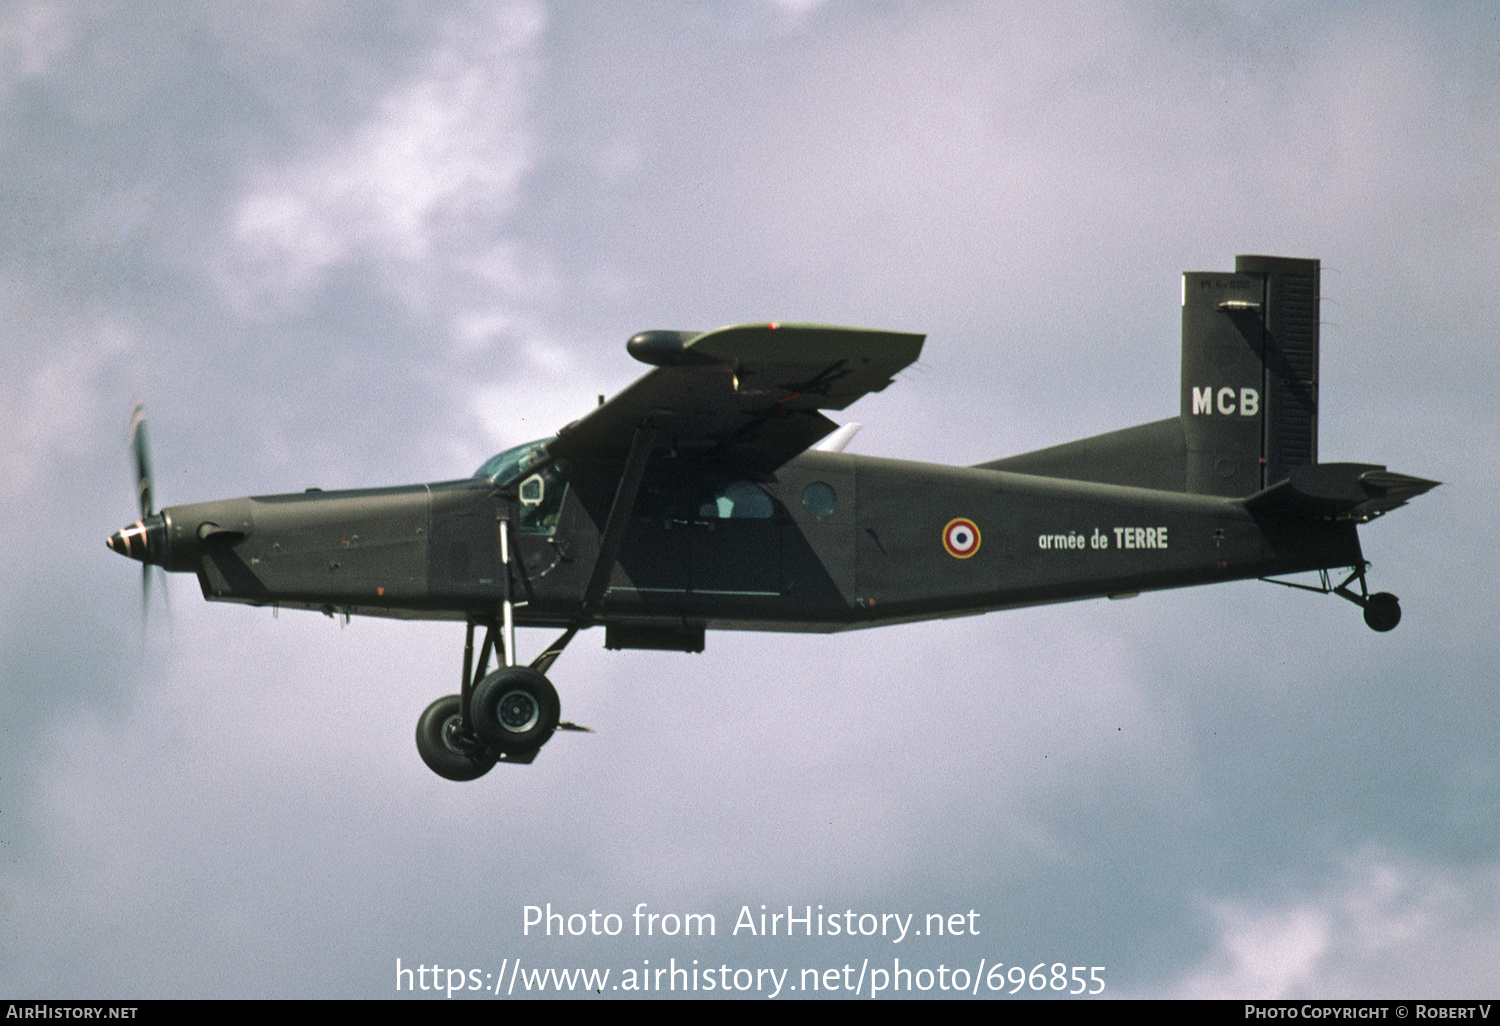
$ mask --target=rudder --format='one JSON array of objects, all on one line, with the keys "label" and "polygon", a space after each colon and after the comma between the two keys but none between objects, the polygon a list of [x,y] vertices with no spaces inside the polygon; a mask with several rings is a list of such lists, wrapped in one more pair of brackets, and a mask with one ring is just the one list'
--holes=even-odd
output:
[{"label": "rudder", "polygon": [[1191,493],[1245,497],[1286,478],[1295,467],[1317,462],[1317,386],[1319,335],[1319,264],[1317,260],[1240,255],[1233,273],[1189,272],[1183,276],[1182,317],[1181,419],[1186,445],[1186,488]]}]

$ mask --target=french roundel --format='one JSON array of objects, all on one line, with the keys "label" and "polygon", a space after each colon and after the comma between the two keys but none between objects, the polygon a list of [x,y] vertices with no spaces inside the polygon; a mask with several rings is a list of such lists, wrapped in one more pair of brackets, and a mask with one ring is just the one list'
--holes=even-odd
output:
[{"label": "french roundel", "polygon": [[979,550],[981,539],[979,529],[973,521],[966,518],[956,518],[947,524],[943,532],[943,544],[947,552],[955,558],[964,559],[972,556]]}]

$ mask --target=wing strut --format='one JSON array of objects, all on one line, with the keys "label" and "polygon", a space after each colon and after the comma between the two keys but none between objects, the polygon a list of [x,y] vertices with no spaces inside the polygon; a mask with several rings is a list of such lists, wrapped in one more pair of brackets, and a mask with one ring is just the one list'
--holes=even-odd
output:
[{"label": "wing strut", "polygon": [[643,424],[635,428],[628,454],[606,522],[594,568],[584,597],[581,621],[586,622],[592,619],[599,608],[616,558],[658,430],[649,424]]}]

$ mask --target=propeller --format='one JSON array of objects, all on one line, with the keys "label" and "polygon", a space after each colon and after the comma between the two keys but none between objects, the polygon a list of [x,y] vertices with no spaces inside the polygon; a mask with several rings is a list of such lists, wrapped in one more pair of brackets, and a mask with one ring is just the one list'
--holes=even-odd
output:
[{"label": "propeller", "polygon": [[137,399],[133,407],[127,430],[137,481],[136,488],[140,513],[142,521],[154,512],[152,488],[152,477],[147,436],[144,404]]},{"label": "propeller", "polygon": [[[144,404],[138,399],[134,404],[128,424],[127,431],[136,478],[136,492],[141,523],[154,513],[152,477]],[[150,563],[143,563],[142,574],[142,617],[144,625],[148,609],[152,572]]]},{"label": "propeller", "polygon": [[144,405],[138,399],[133,406],[127,429],[127,434],[135,476],[135,487],[140,518],[136,523],[117,532],[106,540],[112,550],[142,561],[142,621],[144,626],[149,607],[153,564],[160,565],[161,555],[151,550],[161,548],[161,539],[152,536],[162,534],[161,518],[155,516],[152,473]]}]

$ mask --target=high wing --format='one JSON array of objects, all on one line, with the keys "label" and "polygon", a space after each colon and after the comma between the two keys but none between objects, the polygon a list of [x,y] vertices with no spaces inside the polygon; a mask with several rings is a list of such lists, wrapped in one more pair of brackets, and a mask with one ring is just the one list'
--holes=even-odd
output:
[{"label": "high wing", "polygon": [[926,336],[830,326],[773,323],[731,326],[704,333],[653,331],[633,336],[627,347],[633,356],[657,367],[583,418],[565,427],[548,447],[552,455],[579,462],[624,462],[640,427],[648,430],[652,450],[671,450],[678,455],[719,460],[763,471],[774,470],[836,429],[837,425],[817,411],[843,409],[862,396],[886,388],[894,375],[917,359]]}]

